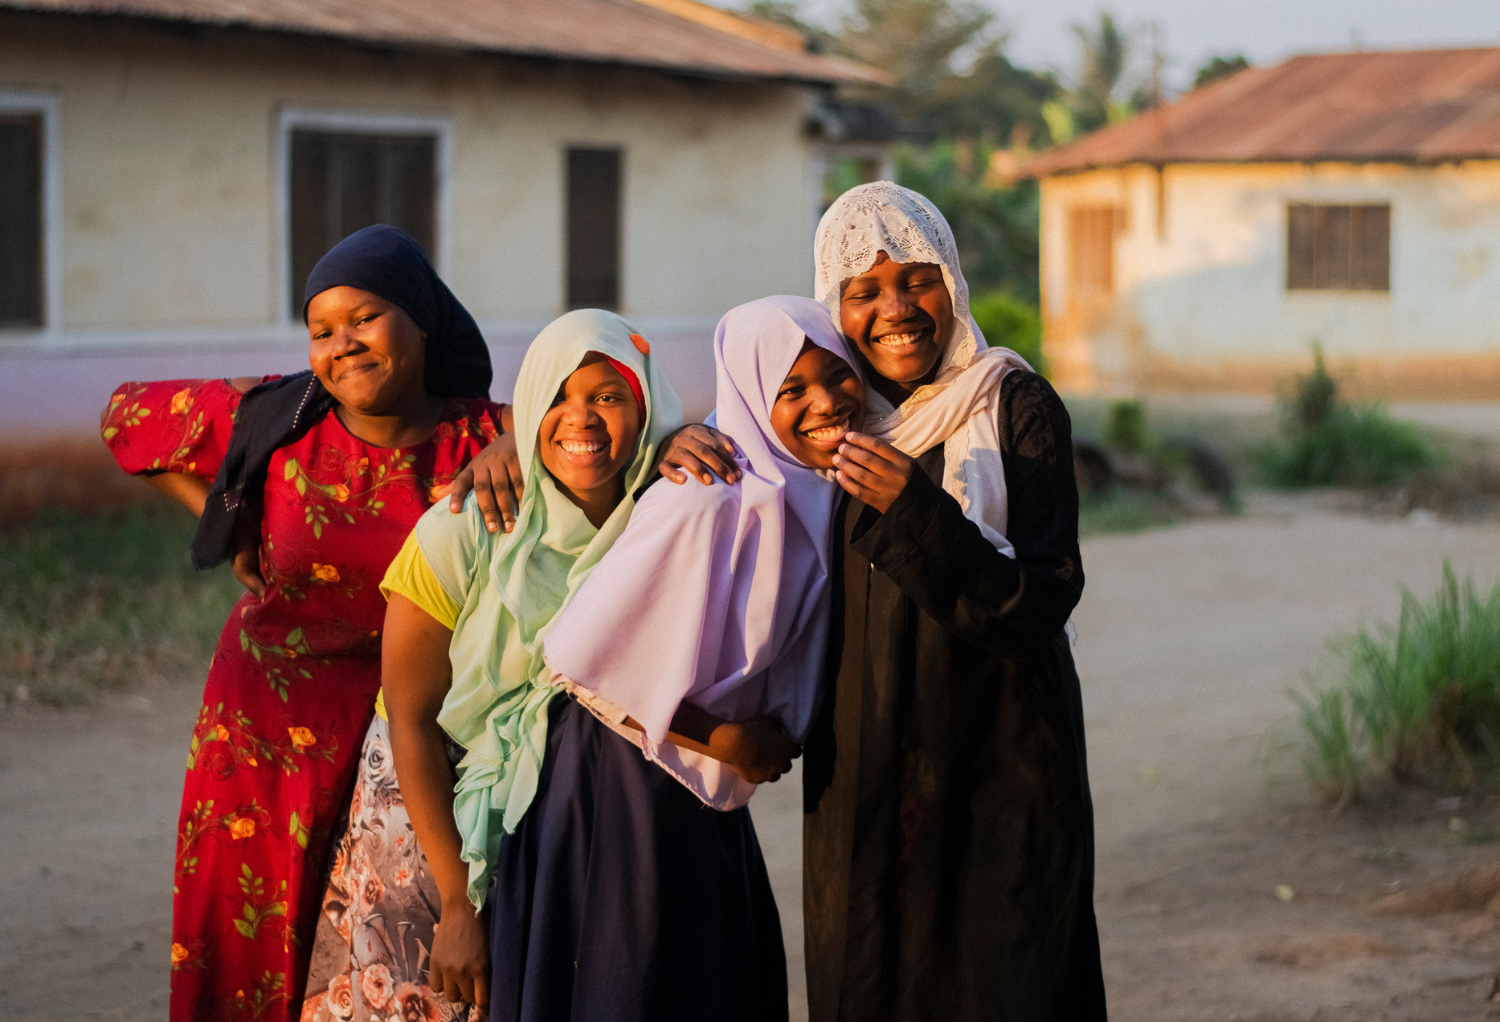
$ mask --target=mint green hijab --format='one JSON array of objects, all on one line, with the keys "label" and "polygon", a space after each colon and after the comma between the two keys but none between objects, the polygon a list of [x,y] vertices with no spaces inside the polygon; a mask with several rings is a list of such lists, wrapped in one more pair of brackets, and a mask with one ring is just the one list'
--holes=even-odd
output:
[{"label": "mint green hijab", "polygon": [[[420,519],[414,534],[427,562],[448,594],[461,606],[451,642],[452,685],[437,722],[466,750],[455,791],[455,815],[462,840],[462,858],[469,863],[469,898],[481,906],[504,834],[514,831],[535,796],[546,745],[548,704],[561,690],[549,684],[550,672],[543,661],[545,635],[553,620],[624,529],[634,504],[631,494],[645,482],[661,440],[681,424],[681,404],[655,359],[638,349],[635,330],[618,315],[597,310],[577,310],[555,320],[532,341],[516,381],[513,413],[519,457],[526,485],[512,533],[488,533],[472,496],[457,516],[441,501]],[[565,382],[589,352],[599,352],[631,368],[643,388],[645,413],[634,457],[625,472],[625,497],[598,530],[554,483],[537,450],[538,426]]]}]

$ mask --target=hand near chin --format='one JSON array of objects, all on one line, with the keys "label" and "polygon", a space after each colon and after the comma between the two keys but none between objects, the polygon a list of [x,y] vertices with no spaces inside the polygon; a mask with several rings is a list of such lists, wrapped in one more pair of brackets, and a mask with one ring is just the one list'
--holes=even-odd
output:
[{"label": "hand near chin", "polygon": [[909,481],[915,469],[915,461],[887,443],[868,435],[851,432],[846,434],[833,460],[837,481],[850,494],[882,513],[887,512]]}]

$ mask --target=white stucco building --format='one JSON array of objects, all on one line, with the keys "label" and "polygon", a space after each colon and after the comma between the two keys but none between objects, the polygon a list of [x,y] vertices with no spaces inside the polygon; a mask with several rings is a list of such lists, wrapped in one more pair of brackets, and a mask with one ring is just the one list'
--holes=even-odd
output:
[{"label": "white stucco building", "polygon": [[712,402],[712,325],[733,304],[766,294],[808,292],[821,163],[833,147],[814,112],[832,85],[883,77],[870,69],[810,53],[798,33],[688,0],[294,0],[0,0],[0,438],[91,428],[109,390],[122,379],[291,371],[306,366],[306,336],[298,315],[301,283],[313,261],[337,239],[372,221],[394,222],[415,234],[484,329],[496,358],[496,397],[506,396],[525,345],[542,325],[571,306],[614,306],[678,359],[672,370],[690,408]]},{"label": "white stucco building", "polygon": [[1046,351],[1058,385],[1075,392],[1234,391],[1266,393],[1309,364],[1310,346],[1320,343],[1353,392],[1389,398],[1500,400],[1500,49],[1306,55],[1267,69],[1251,69],[1037,158],[1026,169],[1041,181],[1041,272]]}]

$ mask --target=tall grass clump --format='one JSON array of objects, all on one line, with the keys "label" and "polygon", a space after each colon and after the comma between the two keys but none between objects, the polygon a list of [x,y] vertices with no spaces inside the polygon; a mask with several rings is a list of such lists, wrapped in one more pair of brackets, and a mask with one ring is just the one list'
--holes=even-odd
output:
[{"label": "tall grass clump", "polygon": [[242,591],[227,569],[197,573],[188,562],[188,547],[195,523],[175,510],[136,507],[115,518],[55,514],[0,531],[0,701],[30,697],[53,705],[84,702],[101,689],[128,687],[148,678],[181,678],[203,673],[233,602]]},{"label": "tall grass clump", "polygon": [[1425,602],[1403,588],[1398,623],[1361,629],[1340,648],[1341,675],[1334,685],[1290,693],[1298,705],[1303,764],[1311,782],[1331,801],[1355,798],[1368,780],[1381,775],[1393,782],[1431,784],[1454,792],[1491,788],[1500,780],[1500,582],[1484,597],[1469,579],[1461,584],[1445,562],[1443,580],[1436,593]]},{"label": "tall grass clump", "polygon": [[1257,459],[1268,483],[1287,488],[1326,486],[1379,486],[1399,483],[1414,473],[1437,465],[1437,454],[1414,425],[1393,419],[1378,405],[1352,405],[1339,400],[1338,383],[1328,371],[1321,348],[1315,345],[1312,371],[1295,379],[1293,393],[1282,404],[1281,437],[1257,450]]}]

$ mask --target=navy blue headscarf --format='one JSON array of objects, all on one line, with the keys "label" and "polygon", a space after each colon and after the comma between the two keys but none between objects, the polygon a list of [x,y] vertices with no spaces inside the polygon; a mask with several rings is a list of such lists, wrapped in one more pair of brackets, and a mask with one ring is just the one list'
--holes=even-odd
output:
[{"label": "navy blue headscarf", "polygon": [[[416,241],[406,233],[388,225],[375,225],[349,235],[321,258],[308,277],[303,313],[305,323],[309,300],[332,287],[347,286],[374,293],[403,309],[425,334],[424,386],[428,394],[441,397],[487,398],[492,375],[488,349],[475,321],[436,272]],[[336,402],[309,369],[253,387],[241,400],[226,454],[210,493],[191,548],[194,566],[208,568],[229,558],[240,521],[258,520],[258,511],[245,515],[247,493],[254,499],[262,492],[269,461],[276,450],[298,439],[331,410]]]}]

